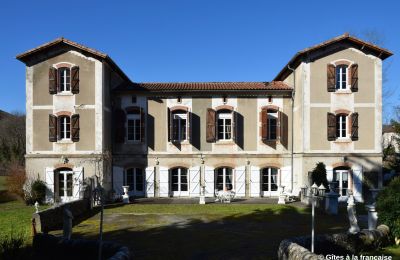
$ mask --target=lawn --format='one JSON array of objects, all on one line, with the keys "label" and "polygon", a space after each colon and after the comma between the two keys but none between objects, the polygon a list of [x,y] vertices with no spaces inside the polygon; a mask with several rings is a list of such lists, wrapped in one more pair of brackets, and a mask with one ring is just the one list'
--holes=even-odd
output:
[{"label": "lawn", "polygon": [[[238,259],[261,258],[276,258],[278,245],[283,239],[294,236],[306,235],[310,233],[310,223],[311,219],[309,209],[301,207],[262,204],[258,205],[222,204],[194,205],[144,205],[132,204],[119,207],[108,207],[104,213],[104,239],[116,241],[129,247],[138,259],[202,259],[206,258],[217,259],[234,258]],[[316,219],[316,233],[336,233],[347,229],[347,221],[345,216],[332,217],[327,215],[317,214]],[[73,237],[79,238],[98,239],[99,214],[73,227]],[[60,235],[61,231],[53,233]]]}]

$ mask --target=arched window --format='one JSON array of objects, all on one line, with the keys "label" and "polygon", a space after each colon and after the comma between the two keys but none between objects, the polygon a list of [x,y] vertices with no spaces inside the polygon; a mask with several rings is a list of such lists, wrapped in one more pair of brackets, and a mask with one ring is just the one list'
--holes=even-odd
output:
[{"label": "arched window", "polygon": [[61,92],[70,91],[71,89],[70,87],[71,83],[70,72],[70,68],[66,67],[60,67],[62,68],[58,68],[59,90]]},{"label": "arched window", "polygon": [[188,186],[188,170],[185,168],[181,167],[177,167],[170,170],[171,187],[172,195],[172,196],[176,197],[183,196],[187,196],[189,195]]},{"label": "arched window", "polygon": [[215,174],[216,172],[215,184],[216,190],[220,191],[221,190],[232,190],[233,188],[233,176],[232,169],[228,167],[219,167],[221,168],[217,168]]},{"label": "arched window", "polygon": [[232,120],[233,116],[232,115],[232,111],[226,109],[222,109],[217,111],[217,134],[218,140],[231,140],[232,138]]},{"label": "arched window", "polygon": [[346,65],[339,65],[337,66],[336,67],[336,89],[338,90],[342,90],[347,89],[347,71],[348,66]]},{"label": "arched window", "polygon": [[278,177],[278,170],[277,168],[267,167],[268,168],[263,168],[261,171],[261,189],[264,197],[264,195],[270,196],[271,194],[272,193],[277,191],[278,189],[279,182]]},{"label": "arched window", "polygon": [[65,202],[69,200],[69,198],[73,196],[73,173],[72,169],[68,168],[61,168],[55,171],[55,195],[56,201],[58,201]]},{"label": "arched window", "polygon": [[350,187],[350,177],[351,171],[350,173],[350,168],[345,166],[341,166],[334,169],[333,174],[333,181],[335,184],[335,189],[336,187],[338,193],[342,196],[346,196]]}]

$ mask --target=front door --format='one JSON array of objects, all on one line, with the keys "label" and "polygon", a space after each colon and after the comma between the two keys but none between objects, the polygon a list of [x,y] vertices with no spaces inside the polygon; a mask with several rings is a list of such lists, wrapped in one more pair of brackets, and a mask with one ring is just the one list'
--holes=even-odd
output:
[{"label": "front door", "polygon": [[140,196],[138,197],[144,196],[144,177],[143,170],[140,168],[131,168],[126,171],[126,185],[129,186],[129,195],[132,196]]},{"label": "front door", "polygon": [[73,194],[73,171],[72,171],[63,170],[58,172],[58,198],[59,196],[61,202],[67,202],[71,200],[72,200]]},{"label": "front door", "polygon": [[349,171],[347,170],[335,170],[334,173],[334,180],[337,184],[338,192],[340,196],[347,196],[347,191],[349,188]]},{"label": "front door", "polygon": [[171,180],[172,196],[174,197],[189,196],[188,185],[188,173],[187,169],[183,168],[175,168],[171,170]]},{"label": "front door", "polygon": [[278,194],[278,169],[274,168],[263,168],[261,172],[261,185],[262,195],[265,196],[277,196]]},{"label": "front door", "polygon": [[216,184],[216,188],[218,191],[223,190],[225,191],[234,189],[233,188],[233,181],[232,183],[233,178],[232,173],[232,169],[230,168],[219,168],[217,169]]}]

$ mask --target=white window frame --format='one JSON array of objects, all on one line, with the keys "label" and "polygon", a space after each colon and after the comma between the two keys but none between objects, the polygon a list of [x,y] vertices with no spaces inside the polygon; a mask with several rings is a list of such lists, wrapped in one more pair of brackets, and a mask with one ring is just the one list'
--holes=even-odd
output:
[{"label": "white window frame", "polygon": [[[174,141],[182,142],[187,141],[188,133],[188,118],[187,113],[183,113],[177,112],[179,113],[173,113],[173,120],[178,120],[178,125],[177,123],[178,130],[177,128],[178,134],[178,139],[175,139],[173,135]],[[183,134],[181,127],[181,120],[185,120],[185,129],[186,131],[185,138],[182,138],[182,134]]]},{"label": "white window frame", "polygon": [[[175,197],[184,196],[188,196],[189,194],[189,170],[185,168],[181,167],[177,167],[179,168],[174,168],[170,170],[171,184],[171,188],[172,196]],[[174,191],[173,189],[173,185],[174,183],[172,182],[173,172],[175,169],[177,172],[178,183],[176,183],[178,186],[178,190]],[[184,170],[186,174],[186,183],[182,182],[182,170]],[[182,184],[186,184],[186,191],[183,191],[182,188]]]},{"label": "white window frame", "polygon": [[[71,93],[71,68],[67,67],[61,67],[57,69],[58,76],[61,76],[60,70],[63,70],[64,72],[64,76],[63,74],[64,81],[59,83],[59,93]],[[67,81],[67,77],[66,72],[67,74],[67,70],[69,70],[69,81],[68,83]],[[67,86],[67,85],[69,82],[69,90],[66,90]]]},{"label": "white window frame", "polygon": [[[142,195],[144,194],[145,184],[145,176],[144,169],[135,167],[133,168],[129,168],[125,170],[124,183],[124,185],[129,186],[128,181],[128,171],[131,170],[132,170],[133,178],[133,183],[131,183],[133,187],[134,188],[128,191],[135,193],[133,194],[138,195]],[[137,190],[137,174],[138,170],[141,170],[142,176],[142,184],[141,182],[142,187],[142,191]]]},{"label": "white window frame", "polygon": [[[59,124],[60,125],[59,140],[71,140],[71,117],[67,116],[60,116],[58,120],[60,121]],[[64,130],[62,133],[61,129],[61,125],[64,125]],[[69,137],[70,138],[65,137],[67,136],[67,132],[69,132]],[[69,118],[69,123],[65,122],[67,121],[67,118]],[[69,127],[69,131],[68,130]]]},{"label": "white window frame", "polygon": [[[140,129],[142,124],[141,119],[141,115],[139,114],[127,114],[126,127],[126,138],[127,142],[135,142],[133,143],[141,142],[141,138],[142,130]],[[134,139],[129,139],[129,120],[133,120],[135,122],[137,119],[139,122],[139,139],[137,140],[135,139],[136,133],[136,125],[134,122],[133,129],[133,133]]]},{"label": "white window frame", "polygon": [[[58,195],[61,201],[63,202],[67,201],[71,198],[73,197],[73,192],[74,180],[73,171],[68,170],[58,171]],[[67,176],[70,175],[72,183],[71,184],[71,196],[68,196],[68,194],[67,187],[68,189]],[[63,190],[63,194],[61,194],[61,188],[59,184],[60,184],[60,178],[63,178],[63,183],[64,185]]]},{"label": "white window frame", "polygon": [[[348,130],[347,132],[348,126],[348,115],[342,114],[338,114],[340,115],[336,115],[336,122],[335,122],[337,125],[337,119],[339,116],[339,129],[336,130],[337,131],[339,130],[339,136],[335,136],[339,139],[346,139],[348,136]],[[345,136],[342,136],[342,133],[344,129],[345,131]],[[343,126],[343,121],[344,119],[345,126],[343,130],[342,124]],[[336,133],[337,135],[337,132]]]},{"label": "white window frame", "polygon": [[[222,141],[231,141],[233,136],[232,137],[233,133],[232,130],[234,129],[232,128],[233,122],[233,114],[231,111],[230,113],[226,112],[220,112],[222,113],[217,113],[217,140]],[[221,140],[219,137],[219,119],[222,119],[223,121],[223,137]],[[226,129],[226,125],[227,127],[226,120],[229,119],[230,119],[230,138],[228,139],[225,138],[227,132]]]},{"label": "white window frame", "polygon": [[[336,91],[344,91],[349,89],[348,82],[348,71],[349,67],[348,65],[340,64],[342,65],[337,65],[335,69],[335,73],[336,75],[339,74],[339,86],[337,86],[338,82],[335,82],[336,86],[335,87]],[[345,75],[345,79],[343,79],[343,71],[342,71],[345,66],[346,68]],[[345,82],[345,88],[342,88],[342,83]],[[338,68],[340,70],[339,73],[337,72]]]}]

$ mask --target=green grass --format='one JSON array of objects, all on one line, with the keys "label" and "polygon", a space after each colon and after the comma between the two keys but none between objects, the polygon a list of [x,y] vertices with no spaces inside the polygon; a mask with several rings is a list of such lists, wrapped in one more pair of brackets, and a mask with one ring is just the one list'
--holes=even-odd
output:
[{"label": "green grass", "polygon": [[6,178],[8,177],[4,176],[0,176],[0,191],[7,190],[6,183]]},{"label": "green grass", "polygon": [[[255,258],[266,259],[276,258],[277,248],[282,240],[290,237],[310,234],[311,218],[309,209],[287,205],[249,204],[219,204],[193,205],[165,204],[161,205],[149,204],[131,204],[118,207],[111,206],[105,209],[104,216],[104,239],[118,242],[129,247],[138,259],[188,259],[195,258],[228,259],[234,257],[241,259]],[[317,213],[316,220],[316,234],[337,233],[347,229],[347,221],[346,216],[333,216]],[[78,238],[97,239],[99,227],[99,214],[73,227],[73,237]],[[57,231],[53,234],[61,234],[61,231]]]},{"label": "green grass", "polygon": [[383,255],[388,256],[392,256],[393,258],[391,259],[400,259],[400,246],[393,245],[374,251],[372,251],[363,253],[363,255],[368,255],[373,256],[371,255],[378,256]]}]

